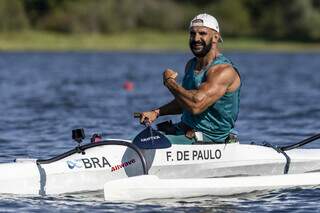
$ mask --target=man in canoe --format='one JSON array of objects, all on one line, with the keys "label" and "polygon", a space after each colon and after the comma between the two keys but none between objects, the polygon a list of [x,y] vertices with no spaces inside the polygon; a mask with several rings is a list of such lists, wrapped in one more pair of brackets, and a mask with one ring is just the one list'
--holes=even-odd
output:
[{"label": "man in canoe", "polygon": [[212,143],[228,143],[233,142],[237,139],[233,133],[239,110],[241,80],[237,69],[230,60],[220,53],[217,43],[222,41],[217,20],[213,16],[206,14],[201,14],[193,18],[190,24],[189,33],[189,45],[191,50],[195,57],[188,61],[185,67],[185,72],[181,86],[176,81],[178,73],[170,69],[166,69],[163,73],[163,82],[174,97],[172,101],[160,107],[153,110],[141,113],[140,122],[144,122],[146,120],[151,123],[155,121],[160,116],[182,114],[181,120],[178,124],[163,123],[158,125],[158,129],[164,132],[171,142],[175,144],[190,144],[195,142]]}]

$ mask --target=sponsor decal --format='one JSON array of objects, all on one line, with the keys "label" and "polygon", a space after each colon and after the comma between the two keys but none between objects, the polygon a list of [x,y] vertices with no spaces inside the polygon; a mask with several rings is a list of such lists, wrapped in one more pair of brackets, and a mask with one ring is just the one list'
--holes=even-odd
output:
[{"label": "sponsor decal", "polygon": [[111,171],[112,172],[116,171],[123,168],[133,164],[136,162],[135,159],[131,159],[130,161],[125,162],[118,165],[112,166]]},{"label": "sponsor decal", "polygon": [[134,159],[132,159],[126,162],[125,162],[112,166],[110,164],[106,157],[102,156],[102,157],[81,158],[79,159],[69,160],[66,162],[70,170],[71,169],[82,168],[86,169],[97,168],[111,168],[111,172],[113,172],[129,166],[135,163],[137,161]]},{"label": "sponsor decal", "polygon": [[141,142],[147,142],[151,140],[155,140],[160,139],[160,136],[156,135],[157,136],[152,136],[145,138],[141,138]]},{"label": "sponsor decal", "polygon": [[169,161],[180,161],[199,160],[217,160],[221,159],[222,155],[222,153],[220,149],[212,150],[213,149],[208,149],[206,150],[190,150],[171,152],[173,151],[167,151],[166,154],[166,160]]},{"label": "sponsor decal", "polygon": [[68,159],[67,164],[70,169],[78,168],[82,168],[82,166],[81,159],[77,159],[75,160],[69,160]]},{"label": "sponsor decal", "polygon": [[96,157],[91,157],[93,158],[83,158],[81,159],[85,168],[87,169],[90,168],[105,168],[106,166],[111,167],[111,166],[106,158],[107,157],[104,157],[100,158],[100,159]]},{"label": "sponsor decal", "polygon": [[68,159],[67,164],[70,169],[79,168],[83,168],[87,169],[94,168],[103,168],[108,167],[110,168],[111,166],[106,157],[102,156],[103,157],[82,158],[73,160],[69,160]]}]

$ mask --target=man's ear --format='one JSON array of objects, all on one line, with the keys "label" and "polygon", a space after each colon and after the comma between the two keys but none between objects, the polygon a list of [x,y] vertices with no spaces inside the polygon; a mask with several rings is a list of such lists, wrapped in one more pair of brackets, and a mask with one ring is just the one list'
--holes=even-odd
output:
[{"label": "man's ear", "polygon": [[218,43],[219,39],[219,34],[215,33],[213,37],[213,43]]}]

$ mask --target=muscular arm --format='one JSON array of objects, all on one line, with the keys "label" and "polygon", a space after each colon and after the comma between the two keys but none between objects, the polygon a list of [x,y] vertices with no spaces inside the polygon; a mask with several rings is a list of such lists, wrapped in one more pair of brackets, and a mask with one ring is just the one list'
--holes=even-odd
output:
[{"label": "muscular arm", "polygon": [[175,79],[170,78],[164,83],[167,87],[174,96],[179,105],[194,114],[199,114],[207,109],[211,105],[224,95],[228,90],[230,86],[237,78],[237,74],[231,66],[227,65],[218,65],[208,70],[207,76],[207,80],[201,84],[198,90],[187,90],[183,88],[183,87],[176,83]]}]

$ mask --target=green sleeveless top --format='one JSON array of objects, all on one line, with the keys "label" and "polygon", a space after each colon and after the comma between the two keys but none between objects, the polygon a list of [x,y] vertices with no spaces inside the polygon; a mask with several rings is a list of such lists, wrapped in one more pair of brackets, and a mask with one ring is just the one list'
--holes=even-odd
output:
[{"label": "green sleeveless top", "polygon": [[[212,105],[208,107],[205,111],[199,114],[194,115],[190,112],[186,110],[183,110],[182,119],[181,117],[182,122],[186,124],[190,127],[196,130],[201,132],[211,140],[217,142],[224,142],[228,135],[233,131],[238,114],[239,110],[240,94],[240,87],[236,91],[232,92],[228,92],[223,95],[219,100]],[[196,64],[196,58],[191,59],[190,65],[184,76],[182,84],[183,87],[188,90],[194,90],[198,88],[202,82],[206,81],[207,73],[208,69],[212,66],[220,64],[230,64],[238,72],[237,68],[233,64],[230,60],[220,53],[213,62],[199,73],[194,72]]]}]

